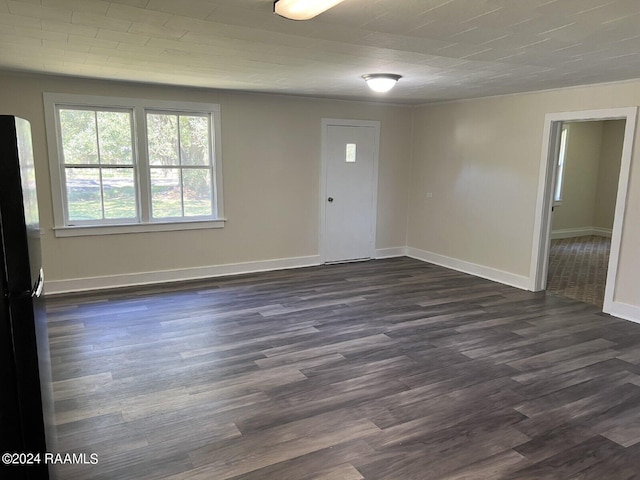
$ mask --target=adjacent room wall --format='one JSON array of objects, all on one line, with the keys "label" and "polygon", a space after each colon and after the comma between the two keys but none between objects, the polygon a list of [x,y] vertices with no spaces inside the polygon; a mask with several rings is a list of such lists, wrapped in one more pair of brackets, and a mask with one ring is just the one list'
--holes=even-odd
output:
[{"label": "adjacent room wall", "polygon": [[594,216],[602,140],[603,121],[593,121],[591,122],[569,122],[568,126],[562,197],[562,202],[554,208],[552,220],[552,233],[558,233],[576,236],[583,234],[590,234],[590,230],[594,227]]},{"label": "adjacent room wall", "polygon": [[611,120],[603,122],[602,139],[596,196],[594,214],[594,227],[605,230],[611,230],[613,226],[616,200],[621,163],[622,151],[622,147],[624,138],[625,120]]},{"label": "adjacent room wall", "polygon": [[[270,95],[250,94],[48,76],[24,75],[3,73],[0,77],[0,113],[20,116],[30,121],[32,128],[41,218],[44,263],[50,291],[114,285],[212,274],[214,266],[287,259],[290,266],[319,262],[318,253],[321,121],[323,117],[381,121],[376,248],[404,248],[406,244],[407,200],[406,188],[410,164],[411,115],[408,107]],[[54,236],[42,92],[70,93],[217,103],[221,105],[222,147],[226,227],[219,229],[60,238]],[[260,268],[260,264],[250,264],[245,269]]]},{"label": "adjacent room wall", "polygon": [[[433,258],[443,263],[526,288],[529,283],[538,182],[542,155],[541,151],[545,113],[635,106],[640,98],[640,81],[628,82],[428,105],[415,109],[414,117],[413,157],[410,190],[408,244],[410,253],[421,258]],[[614,301],[628,306],[627,316],[640,319],[640,212],[639,138],[636,137],[633,153]]]},{"label": "adjacent room wall", "polygon": [[606,121],[568,122],[568,136],[562,199],[561,204],[556,206],[553,215],[553,227],[552,238],[562,238],[593,234],[610,236],[613,225],[624,134],[625,120],[608,120]]}]

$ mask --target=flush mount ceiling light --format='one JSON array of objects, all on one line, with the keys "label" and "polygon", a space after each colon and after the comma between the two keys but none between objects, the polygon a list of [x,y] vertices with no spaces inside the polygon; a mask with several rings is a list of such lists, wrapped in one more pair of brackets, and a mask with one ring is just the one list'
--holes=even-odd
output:
[{"label": "flush mount ceiling light", "polygon": [[276,0],[274,3],[274,12],[283,17],[294,20],[308,20],[331,8],[345,0]]},{"label": "flush mount ceiling light", "polygon": [[393,88],[394,86],[402,76],[401,75],[384,73],[377,73],[375,74],[366,74],[361,77],[366,81],[366,82],[369,87],[374,91],[379,93],[383,93],[387,92]]}]

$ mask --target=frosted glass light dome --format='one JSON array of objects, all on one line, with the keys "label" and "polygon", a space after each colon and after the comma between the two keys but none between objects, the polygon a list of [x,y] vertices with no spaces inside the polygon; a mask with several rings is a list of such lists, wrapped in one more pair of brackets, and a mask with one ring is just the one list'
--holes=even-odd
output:
[{"label": "frosted glass light dome", "polygon": [[384,93],[390,91],[395,85],[402,76],[395,74],[367,74],[362,76],[362,77],[366,82],[369,87],[374,91],[380,93]]},{"label": "frosted glass light dome", "polygon": [[345,0],[276,0],[274,3],[274,12],[280,16],[294,20],[308,20],[333,7]]}]

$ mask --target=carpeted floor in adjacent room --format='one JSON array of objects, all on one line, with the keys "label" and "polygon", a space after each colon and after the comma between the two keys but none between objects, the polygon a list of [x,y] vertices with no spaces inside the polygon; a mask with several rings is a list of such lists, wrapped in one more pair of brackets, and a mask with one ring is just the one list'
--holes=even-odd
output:
[{"label": "carpeted floor in adjacent room", "polygon": [[610,238],[598,236],[585,236],[579,237],[552,240],[549,258],[549,266],[547,280],[547,291],[580,301],[602,307],[604,294],[611,242]]}]

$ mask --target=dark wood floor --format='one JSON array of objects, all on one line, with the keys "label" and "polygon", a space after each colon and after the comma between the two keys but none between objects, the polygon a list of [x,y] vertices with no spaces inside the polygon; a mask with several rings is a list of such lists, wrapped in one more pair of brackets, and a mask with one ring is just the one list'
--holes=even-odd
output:
[{"label": "dark wood floor", "polygon": [[586,304],[548,294],[526,292],[414,260],[403,258],[250,275],[142,292],[105,296],[53,298],[48,305],[60,451],[98,453],[99,464],[58,468],[62,479],[322,480],[501,479],[624,480],[640,477],[640,325],[612,318]]},{"label": "dark wood floor", "polygon": [[600,309],[603,307],[607,273],[611,246],[611,238],[591,235],[587,236],[551,240],[546,291],[559,295],[594,305]]}]

